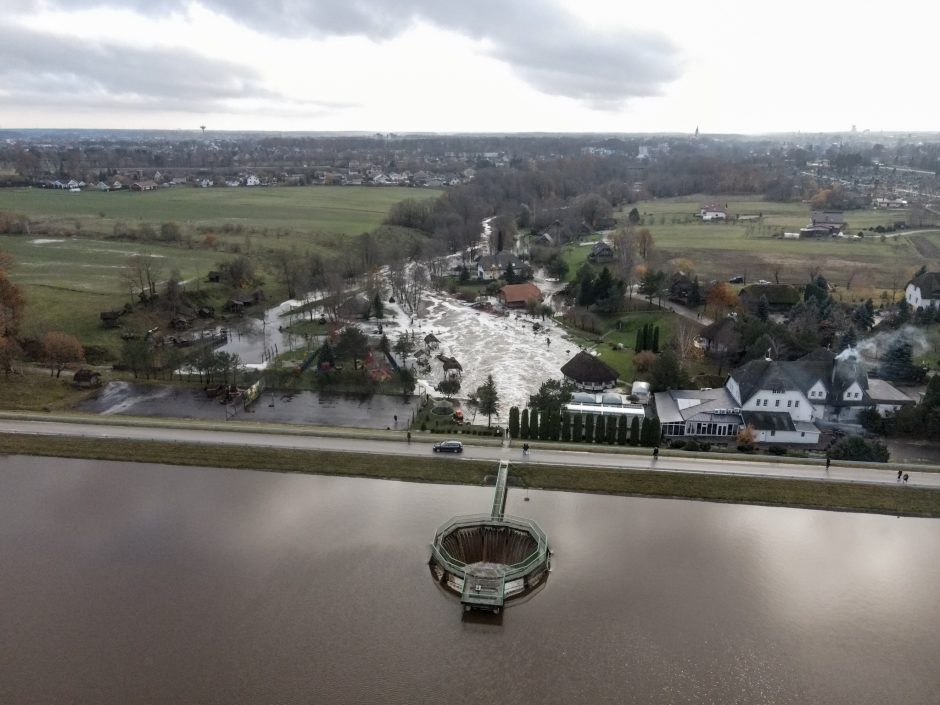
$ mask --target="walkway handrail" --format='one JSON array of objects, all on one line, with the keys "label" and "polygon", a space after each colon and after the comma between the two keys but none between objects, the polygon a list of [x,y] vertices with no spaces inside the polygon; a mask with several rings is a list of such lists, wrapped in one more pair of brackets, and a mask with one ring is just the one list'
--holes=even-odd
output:
[{"label": "walkway handrail", "polygon": [[434,541],[431,545],[431,550],[434,557],[449,572],[465,577],[467,563],[452,556],[442,545],[442,538],[457,529],[473,526],[504,526],[525,531],[536,539],[536,548],[520,562],[506,566],[504,580],[516,579],[524,576],[536,565],[548,559],[548,538],[536,523],[527,519],[516,517],[505,517],[501,520],[494,520],[488,515],[467,515],[453,518],[436,532]]},{"label": "walkway handrail", "polygon": [[505,460],[500,460],[495,488],[491,517],[494,520],[501,520],[504,516],[507,491],[507,487],[509,467],[509,462]]}]

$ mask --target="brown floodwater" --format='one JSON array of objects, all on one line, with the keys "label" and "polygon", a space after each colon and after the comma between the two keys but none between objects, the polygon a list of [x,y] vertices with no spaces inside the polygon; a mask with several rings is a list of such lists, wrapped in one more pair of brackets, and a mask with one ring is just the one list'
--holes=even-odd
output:
[{"label": "brown floodwater", "polygon": [[436,527],[455,514],[488,512],[493,489],[153,465],[0,457],[0,704],[249,704],[598,703],[755,705],[772,703],[937,705],[940,688],[940,521],[842,513],[549,492],[510,490],[507,513],[536,518],[554,544],[553,572],[543,588],[505,610],[501,620],[463,618],[458,599],[436,586],[427,567],[428,544]]}]

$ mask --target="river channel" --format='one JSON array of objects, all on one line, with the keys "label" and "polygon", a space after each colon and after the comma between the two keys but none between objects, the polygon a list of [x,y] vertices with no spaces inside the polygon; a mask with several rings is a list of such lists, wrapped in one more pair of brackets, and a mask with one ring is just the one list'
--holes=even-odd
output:
[{"label": "river channel", "polygon": [[433,583],[426,562],[433,530],[452,515],[488,511],[493,489],[343,478],[13,456],[0,459],[0,703],[178,704],[515,703],[771,704],[790,703],[936,705],[940,683],[940,520],[534,491],[510,490],[507,512],[537,519],[555,548],[552,574],[543,589],[506,609],[501,619],[463,619],[458,600]]}]

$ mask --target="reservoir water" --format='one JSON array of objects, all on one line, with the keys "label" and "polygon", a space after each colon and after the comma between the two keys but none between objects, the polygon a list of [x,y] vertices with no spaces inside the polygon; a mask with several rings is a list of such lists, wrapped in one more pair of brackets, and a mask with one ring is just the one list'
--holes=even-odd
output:
[{"label": "reservoir water", "polygon": [[555,550],[552,573],[544,588],[507,609],[500,620],[463,618],[458,600],[435,585],[427,568],[428,544],[436,526],[455,514],[487,512],[493,489],[140,464],[1,457],[0,479],[0,702],[20,705],[58,703],[120,704],[463,703],[875,704],[936,705],[940,687],[940,520],[532,491],[510,490],[507,513],[532,517],[545,529]]}]

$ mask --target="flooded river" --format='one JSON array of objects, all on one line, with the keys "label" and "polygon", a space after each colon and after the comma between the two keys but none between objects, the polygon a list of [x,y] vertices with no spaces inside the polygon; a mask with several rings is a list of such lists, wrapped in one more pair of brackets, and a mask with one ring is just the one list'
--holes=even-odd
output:
[{"label": "flooded river", "polygon": [[488,511],[492,489],[166,466],[0,457],[0,703],[189,704],[209,705],[300,703],[558,703],[873,704],[936,705],[940,680],[936,659],[940,651],[940,521],[568,493],[509,491],[508,512],[535,518],[551,537],[555,551],[552,575],[542,590],[506,610],[501,623],[463,620],[457,599],[437,588],[426,566],[428,543],[436,526],[455,514]]}]

